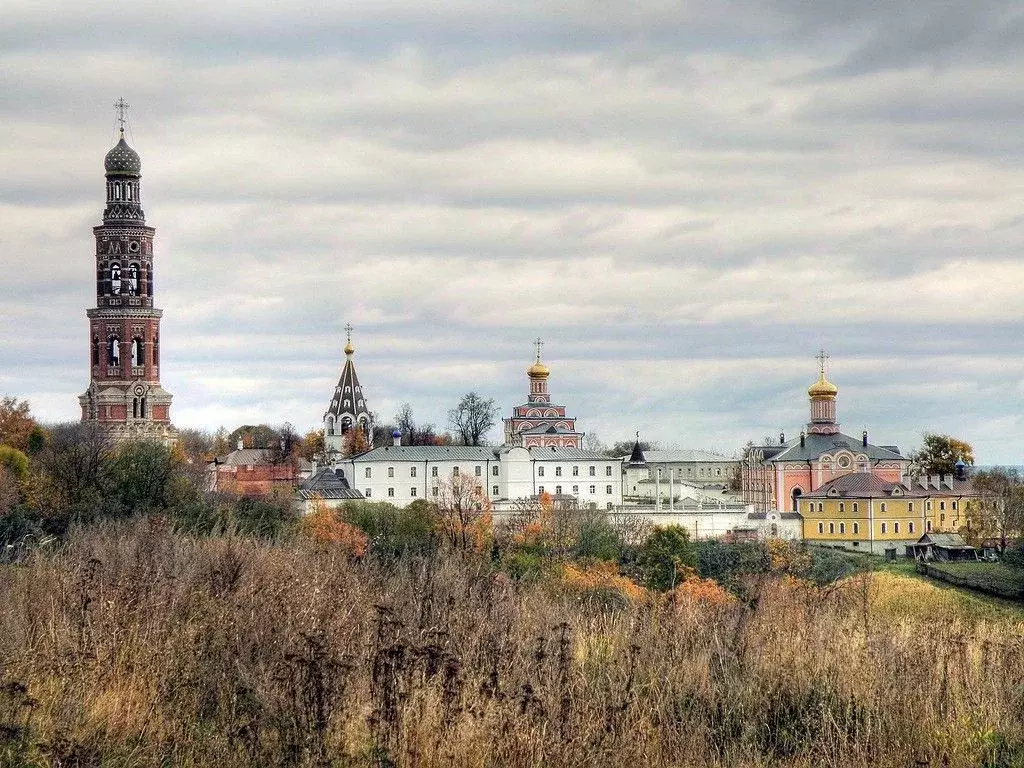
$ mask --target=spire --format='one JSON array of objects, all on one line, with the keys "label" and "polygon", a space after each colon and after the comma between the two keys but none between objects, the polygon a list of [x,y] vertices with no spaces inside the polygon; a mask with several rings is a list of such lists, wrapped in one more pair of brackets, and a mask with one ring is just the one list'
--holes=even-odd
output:
[{"label": "spire", "polygon": [[640,445],[639,436],[639,431],[636,431],[636,438],[628,464],[632,466],[646,465],[644,453]]},{"label": "spire", "polygon": [[348,322],[345,327],[347,342],[344,351],[347,358],[351,358],[355,350],[355,349],[352,343],[352,336],[353,326]]}]

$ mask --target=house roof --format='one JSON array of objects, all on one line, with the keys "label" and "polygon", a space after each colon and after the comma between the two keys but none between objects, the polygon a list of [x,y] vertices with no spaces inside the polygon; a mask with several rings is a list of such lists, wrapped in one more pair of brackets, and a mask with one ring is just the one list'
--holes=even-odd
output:
[{"label": "house roof", "polygon": [[496,449],[488,446],[382,446],[349,459],[356,463],[387,461],[421,462],[457,460],[462,461],[483,461],[496,459]]},{"label": "house roof", "polygon": [[568,447],[552,447],[538,447],[528,448],[531,458],[537,460],[551,460],[556,459],[569,460],[592,461],[619,462],[620,458],[607,456],[601,453]]},{"label": "house roof", "polygon": [[318,491],[344,489],[349,489],[350,486],[341,469],[335,470],[329,467],[326,467],[319,470],[314,474],[303,482],[299,487],[300,490]]},{"label": "house roof", "polygon": [[926,533],[919,539],[918,544],[931,544],[938,547],[948,549],[973,549],[960,534],[954,533]]},{"label": "house roof", "polygon": [[906,484],[882,480],[868,472],[852,472],[827,482],[811,493],[803,494],[802,498],[864,498],[897,497],[923,498],[941,495],[969,496],[975,494],[971,479],[959,480],[948,477],[944,480],[922,478],[920,481],[913,481]]},{"label": "house roof", "polygon": [[872,460],[908,460],[892,447],[886,448],[869,444],[864,447],[862,439],[839,433],[827,435],[812,433],[805,436],[804,445],[801,447],[799,438],[793,439],[780,446],[760,446],[765,453],[765,460],[773,462],[790,461],[806,461],[816,459],[822,454],[835,452],[846,449],[855,454],[863,454]]},{"label": "house roof", "polygon": [[249,466],[269,464],[273,464],[273,454],[269,449],[263,448],[244,448],[232,451],[225,456],[216,459],[216,463],[231,466]]},{"label": "house roof", "polygon": [[643,457],[647,463],[713,463],[732,462],[737,460],[712,452],[698,449],[682,449],[678,450],[649,450],[643,451]]},{"label": "house roof", "polygon": [[299,488],[296,492],[298,496],[304,500],[310,500],[315,498],[319,498],[325,500],[357,500],[365,498],[359,490],[348,488],[328,488],[312,490]]},{"label": "house roof", "polygon": [[560,426],[542,424],[527,429],[519,430],[518,434],[553,434],[574,435],[579,433],[574,430],[564,428]]}]

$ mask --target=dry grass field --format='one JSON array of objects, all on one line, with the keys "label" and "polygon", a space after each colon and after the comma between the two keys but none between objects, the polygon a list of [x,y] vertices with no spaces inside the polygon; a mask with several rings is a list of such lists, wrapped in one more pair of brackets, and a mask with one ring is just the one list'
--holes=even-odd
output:
[{"label": "dry grass field", "polygon": [[952,593],[892,574],[861,575],[824,589],[794,579],[766,577],[748,584],[741,599],[719,600],[711,588],[654,596],[576,589],[580,576],[516,583],[483,556],[456,552],[419,558],[353,560],[336,547],[301,540],[276,544],[241,538],[189,538],[176,535],[157,520],[78,531],[59,550],[0,568],[0,732],[3,766],[377,766],[1022,766],[1024,760],[1024,630],[1015,611],[963,611]]}]

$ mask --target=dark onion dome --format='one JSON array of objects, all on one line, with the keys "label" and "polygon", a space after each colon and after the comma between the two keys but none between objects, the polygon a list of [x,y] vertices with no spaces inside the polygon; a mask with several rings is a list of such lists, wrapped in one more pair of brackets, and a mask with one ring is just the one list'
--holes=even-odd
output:
[{"label": "dark onion dome", "polygon": [[122,135],[118,143],[106,154],[104,162],[105,170],[107,174],[116,173],[139,174],[141,170],[141,158],[127,143]]}]

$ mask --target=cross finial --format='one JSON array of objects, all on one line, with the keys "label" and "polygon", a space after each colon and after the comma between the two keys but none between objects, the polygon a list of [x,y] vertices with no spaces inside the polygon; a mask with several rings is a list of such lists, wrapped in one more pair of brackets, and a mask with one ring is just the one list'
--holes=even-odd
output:
[{"label": "cross finial", "polygon": [[821,349],[816,357],[819,362],[819,369],[821,377],[825,377],[825,371],[826,363],[831,357],[825,353],[824,349]]},{"label": "cross finial", "polygon": [[123,137],[125,128],[126,118],[126,112],[130,105],[122,98],[120,98],[113,104],[118,113],[119,130],[121,137]]},{"label": "cross finial", "polygon": [[536,352],[536,361],[539,362],[541,361],[541,352],[544,343],[539,336],[535,341],[534,344]]},{"label": "cross finial", "polygon": [[344,327],[347,337],[347,343],[351,345],[351,339],[352,335],[353,327],[351,323],[347,323]]}]

